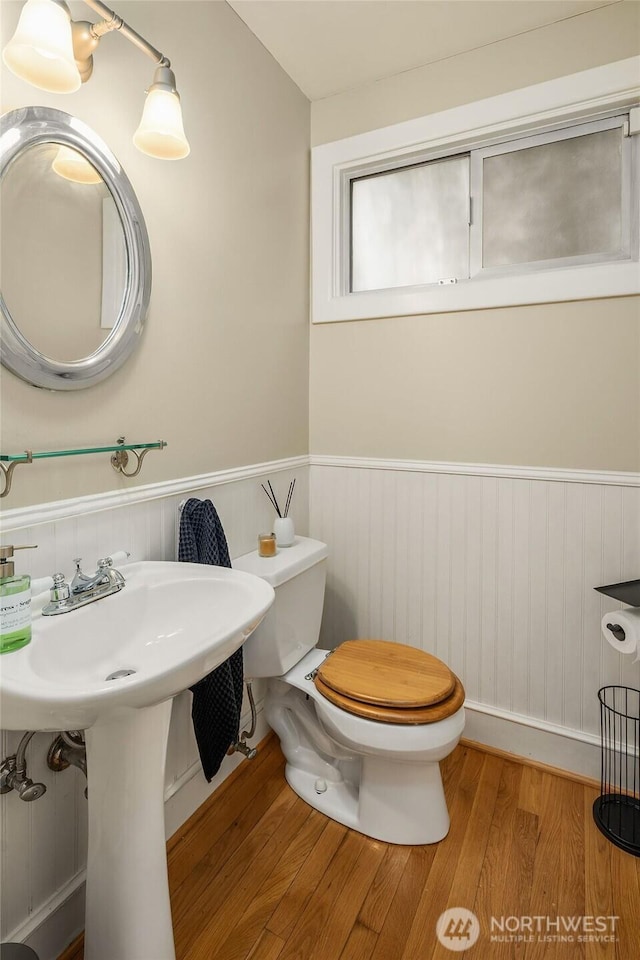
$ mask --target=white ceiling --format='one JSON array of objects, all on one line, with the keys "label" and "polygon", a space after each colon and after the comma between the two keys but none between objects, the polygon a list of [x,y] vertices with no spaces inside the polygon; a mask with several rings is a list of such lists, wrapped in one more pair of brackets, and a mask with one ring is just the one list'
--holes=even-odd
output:
[{"label": "white ceiling", "polygon": [[236,12],[311,101],[317,100],[381,78],[399,73],[608,5],[617,0],[456,0],[295,0],[227,0]]}]

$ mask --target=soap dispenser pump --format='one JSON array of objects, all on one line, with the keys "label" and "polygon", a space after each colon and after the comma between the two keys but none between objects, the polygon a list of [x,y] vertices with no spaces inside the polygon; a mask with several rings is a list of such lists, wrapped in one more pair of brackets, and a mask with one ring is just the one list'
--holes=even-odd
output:
[{"label": "soap dispenser pump", "polygon": [[29,575],[14,575],[13,551],[20,549],[33,549],[37,545],[21,546],[0,546],[0,654],[18,649],[29,643],[31,639],[31,593],[30,589],[31,579]]}]

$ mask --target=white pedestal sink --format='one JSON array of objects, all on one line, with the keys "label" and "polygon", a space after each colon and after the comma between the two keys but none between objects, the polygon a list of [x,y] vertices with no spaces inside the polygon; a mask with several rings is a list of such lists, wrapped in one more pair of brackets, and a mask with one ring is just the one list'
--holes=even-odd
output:
[{"label": "white pedestal sink", "polygon": [[[89,789],[89,829],[85,945],[85,960],[175,960],[168,887],[164,829],[164,769],[172,699],[227,659],[250,635],[273,602],[273,589],[263,580],[236,570],[206,565],[149,561],[131,564],[123,569],[127,585],[121,592],[66,614],[50,617],[34,614],[32,644],[2,657],[0,676],[0,727],[15,730],[85,730]],[[116,671],[134,671],[116,680],[105,679]]]}]

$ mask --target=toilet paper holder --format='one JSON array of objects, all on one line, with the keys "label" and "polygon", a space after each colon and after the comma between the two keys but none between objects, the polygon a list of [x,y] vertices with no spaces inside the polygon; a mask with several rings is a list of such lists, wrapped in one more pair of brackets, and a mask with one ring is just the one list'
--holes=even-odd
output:
[{"label": "toilet paper holder", "polygon": [[[593,588],[599,592],[630,606],[640,607],[640,579],[617,583]],[[625,637],[619,637],[614,633],[617,638],[623,640]]]},{"label": "toilet paper holder", "polygon": [[615,624],[607,623],[606,626],[608,630],[610,630],[613,635],[618,641],[623,642],[626,638],[626,633],[623,627],[619,624]]}]

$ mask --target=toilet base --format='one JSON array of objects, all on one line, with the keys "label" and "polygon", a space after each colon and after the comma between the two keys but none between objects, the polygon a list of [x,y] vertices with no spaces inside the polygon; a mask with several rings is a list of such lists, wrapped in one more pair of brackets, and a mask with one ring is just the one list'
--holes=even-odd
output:
[{"label": "toilet base", "polygon": [[318,792],[315,785],[320,781],[311,773],[286,763],[285,776],[287,782],[297,795],[311,806],[332,819],[350,828],[361,832],[358,823],[358,804],[357,791],[352,785],[345,781],[321,781],[326,787],[325,792]]},{"label": "toilet base", "polygon": [[[265,700],[265,718],[278,736],[286,761],[286,779],[294,791],[311,806],[340,823],[372,838],[395,844],[416,845],[436,843],[447,835],[450,823],[438,762],[449,755],[459,741],[464,725],[463,709],[445,720],[421,727],[389,727],[346,714],[320,696],[305,672],[315,665],[310,655],[281,679],[270,679]],[[398,750],[398,736],[401,729],[403,749]]]},{"label": "toilet base", "polygon": [[448,834],[450,823],[438,762],[412,764],[365,756],[362,760],[359,784],[346,779],[325,780],[308,771],[287,763],[285,771],[287,782],[298,795],[310,805],[332,819],[367,836],[386,842],[405,845],[421,845],[439,842]]}]

